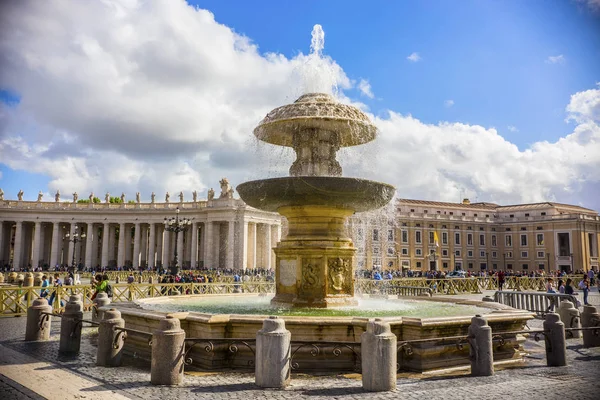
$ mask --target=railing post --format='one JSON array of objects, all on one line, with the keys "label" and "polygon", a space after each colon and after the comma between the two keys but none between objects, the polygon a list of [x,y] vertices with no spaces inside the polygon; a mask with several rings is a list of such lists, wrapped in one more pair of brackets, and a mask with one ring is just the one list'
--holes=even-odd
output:
[{"label": "railing post", "polygon": [[153,333],[152,340],[151,375],[151,383],[155,385],[177,385],[183,382],[184,362],[184,354],[185,332],[180,326],[180,320],[171,315],[168,315],[159,322],[159,328]]},{"label": "railing post", "polygon": [[125,321],[121,317],[121,312],[112,308],[111,309],[103,313],[103,319],[100,323],[99,330],[96,365],[107,367],[116,367],[121,364],[121,360],[123,345],[123,340],[116,340],[117,336],[125,334],[121,331],[114,330],[117,328],[123,328],[125,325]]},{"label": "railing post", "polygon": [[271,316],[264,320],[262,329],[257,332],[256,339],[255,372],[255,384],[260,387],[267,388],[285,388],[289,383],[290,377],[291,334],[285,327],[285,321],[275,316]]},{"label": "railing post", "polygon": [[[593,327],[597,327],[600,331],[600,315],[597,311],[596,307],[588,305],[584,305],[583,312],[581,315],[581,319],[582,327],[586,328]],[[600,335],[598,331],[590,330],[584,330],[583,333],[583,345],[585,348],[596,347],[600,347]]]},{"label": "railing post", "polygon": [[61,319],[61,327],[59,349],[59,353],[64,354],[75,354],[79,353],[81,340],[81,334],[83,314],[83,306],[79,296],[77,295],[71,295]]},{"label": "railing post", "polygon": [[362,375],[362,385],[365,390],[374,392],[385,391],[390,391],[396,389],[397,353],[397,338],[391,331],[390,324],[380,319],[376,319],[373,321],[369,321],[367,325],[367,331],[361,335],[361,353]]},{"label": "railing post", "polygon": [[[52,309],[47,300],[43,298],[34,299],[32,306],[28,308],[27,315],[25,341],[48,340],[50,335],[51,320],[51,316],[41,314],[44,313],[51,313]],[[43,319],[46,319],[44,323],[41,323]]]},{"label": "railing post", "polygon": [[92,321],[102,321],[103,317],[103,311],[100,310],[100,306],[101,307],[107,306],[112,301],[105,292],[99,292],[93,302],[94,306],[92,309]]},{"label": "railing post", "polygon": [[[567,300],[563,300],[560,304],[558,308],[558,313],[560,316],[561,320],[565,325],[566,328],[581,328],[580,317],[580,313],[578,309],[573,305],[573,303]],[[577,330],[575,331],[571,331],[573,338],[577,338],[581,337],[581,331]]]},{"label": "railing post", "polygon": [[543,325],[543,329],[545,332],[545,344],[546,350],[547,366],[567,366],[566,353],[566,339],[564,325],[560,320],[560,316],[555,313],[548,313],[545,318]]},{"label": "railing post", "polygon": [[468,336],[470,347],[471,373],[472,376],[490,376],[494,374],[492,339],[492,328],[487,324],[487,320],[480,315],[477,315],[472,318],[468,331]]}]

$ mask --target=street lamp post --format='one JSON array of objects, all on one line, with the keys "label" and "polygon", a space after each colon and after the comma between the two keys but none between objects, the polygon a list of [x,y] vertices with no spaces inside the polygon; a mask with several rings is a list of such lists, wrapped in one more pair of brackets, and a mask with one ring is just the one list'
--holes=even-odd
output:
[{"label": "street lamp post", "polygon": [[171,268],[171,275],[177,275],[179,272],[179,265],[177,248],[178,246],[178,236],[179,232],[184,232],[191,223],[191,219],[185,218],[179,219],[179,214],[180,210],[177,207],[175,218],[169,218],[169,219],[165,217],[164,222],[165,231],[173,232],[175,233],[174,256],[173,264]]},{"label": "street lamp post", "polygon": [[86,238],[86,234],[85,233],[81,233],[81,235],[78,231],[78,227],[79,226],[75,225],[74,232],[72,235],[68,232],[65,234],[65,238],[68,239],[69,242],[73,242],[73,250],[71,263],[70,272],[75,273],[76,269],[75,259],[76,257],[77,243],[82,241],[82,239]]}]

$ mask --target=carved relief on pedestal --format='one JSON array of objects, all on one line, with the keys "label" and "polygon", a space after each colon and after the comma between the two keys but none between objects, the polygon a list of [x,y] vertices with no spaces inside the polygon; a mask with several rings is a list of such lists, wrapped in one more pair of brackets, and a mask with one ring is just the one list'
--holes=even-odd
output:
[{"label": "carved relief on pedestal", "polygon": [[284,286],[291,286],[296,284],[296,259],[290,260],[286,260],[282,259],[279,263],[279,283]]},{"label": "carved relief on pedestal", "polygon": [[301,285],[300,289],[304,296],[309,295],[318,295],[322,290],[322,281],[320,275],[321,271],[321,267],[322,259],[309,259],[303,259],[302,266],[302,276]]},{"label": "carved relief on pedestal", "polygon": [[351,273],[350,269],[351,263],[349,259],[344,259],[340,257],[330,258],[328,261],[329,287],[329,291],[334,292],[340,292],[345,291],[346,279]]}]

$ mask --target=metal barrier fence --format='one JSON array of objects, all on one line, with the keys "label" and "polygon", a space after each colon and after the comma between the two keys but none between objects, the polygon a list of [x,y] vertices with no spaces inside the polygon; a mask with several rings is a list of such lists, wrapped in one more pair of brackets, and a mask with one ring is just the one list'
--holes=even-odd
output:
[{"label": "metal barrier fence", "polygon": [[494,301],[503,304],[519,309],[530,311],[540,315],[544,315],[549,312],[551,312],[558,308],[560,302],[566,300],[570,301],[576,306],[578,302],[576,296],[567,294],[547,293],[515,292],[498,291],[494,295]]}]

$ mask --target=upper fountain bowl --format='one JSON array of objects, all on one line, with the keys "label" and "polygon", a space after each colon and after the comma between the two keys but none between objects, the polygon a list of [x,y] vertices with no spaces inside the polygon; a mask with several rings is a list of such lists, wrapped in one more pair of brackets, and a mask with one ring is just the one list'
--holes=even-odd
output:
[{"label": "upper fountain bowl", "polygon": [[395,188],[387,184],[358,178],[315,176],[293,176],[251,181],[240,184],[236,188],[243,201],[252,207],[266,211],[275,211],[284,206],[326,206],[350,209],[359,212],[377,209],[387,204],[394,196]]},{"label": "upper fountain bowl", "polygon": [[368,116],[356,107],[339,103],[332,96],[322,93],[309,93],[301,96],[293,103],[276,108],[270,112],[266,116],[254,130],[254,134],[258,139],[272,144],[293,147],[293,136],[307,129],[317,129],[337,133],[340,147],[354,146],[370,142],[376,138],[377,129],[370,121]]}]

